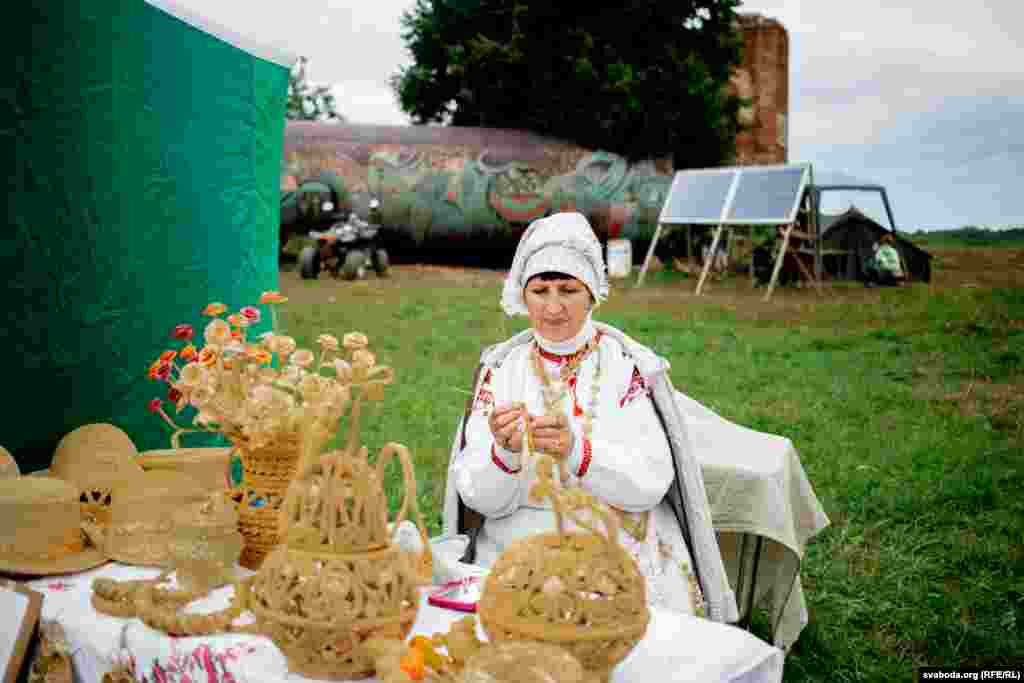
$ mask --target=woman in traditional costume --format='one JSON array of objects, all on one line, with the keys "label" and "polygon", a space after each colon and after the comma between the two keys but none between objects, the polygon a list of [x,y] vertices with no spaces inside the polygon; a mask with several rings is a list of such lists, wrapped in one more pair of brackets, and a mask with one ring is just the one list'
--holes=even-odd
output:
[{"label": "woman in traditional costume", "polygon": [[457,431],[450,461],[444,514],[446,534],[467,533],[471,539],[465,560],[488,568],[508,545],[530,535],[554,530],[556,523],[548,502],[530,499],[536,460],[526,453],[546,452],[565,463],[571,485],[579,485],[612,508],[622,521],[621,541],[637,561],[647,581],[648,601],[653,605],[721,621],[736,621],[736,605],[716,542],[700,470],[689,449],[685,427],[667,374],[668,362],[615,328],[592,320],[592,310],[607,298],[608,286],[602,248],[585,217],[578,213],[559,213],[533,222],[521,237],[502,295],[502,307],[508,315],[528,315],[532,328],[484,351],[474,384],[474,398]]}]

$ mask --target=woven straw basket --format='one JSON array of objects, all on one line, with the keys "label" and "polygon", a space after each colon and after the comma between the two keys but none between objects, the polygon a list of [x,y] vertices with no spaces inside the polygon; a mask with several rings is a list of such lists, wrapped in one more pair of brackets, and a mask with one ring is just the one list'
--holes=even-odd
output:
[{"label": "woven straw basket", "polygon": [[416,508],[415,482],[409,452],[398,444],[387,444],[372,467],[366,461],[366,448],[357,453],[334,451],[306,469],[291,486],[281,515],[285,542],[269,555],[258,574],[243,584],[244,602],[255,613],[259,632],[269,636],[284,653],[291,671],[313,678],[356,679],[373,676],[374,664],[364,645],[371,638],[405,639],[414,623],[419,603],[416,557],[390,544],[387,534],[387,510],[383,487],[383,467],[397,453],[403,465],[406,493],[395,524],[404,519],[407,508],[412,504],[425,542],[426,532]]},{"label": "woven straw basket", "polygon": [[184,473],[197,481],[210,491],[225,491],[228,487],[228,473],[230,465],[230,456],[233,450],[229,447],[199,447],[195,448],[178,448],[144,451],[135,459],[145,471],[163,470],[176,471]]},{"label": "woven straw basket", "polygon": [[[559,531],[534,535],[508,546],[498,559],[485,582],[478,610],[479,620],[491,641],[536,641],[563,647],[583,665],[592,680],[606,681],[612,668],[625,658],[645,634],[650,615],[646,602],[646,584],[635,561],[618,542],[619,523],[613,513],[580,489],[558,491],[551,483],[550,475],[545,476],[545,458],[549,467],[554,465],[545,455],[537,469],[543,483],[535,493],[551,497]],[[585,531],[566,531],[567,520]]]},{"label": "woven straw basket", "polygon": [[288,487],[295,476],[300,454],[300,442],[297,435],[287,435],[279,438],[276,442],[261,448],[252,448],[243,439],[233,439],[243,467],[243,478],[241,484],[232,490],[231,495],[237,505],[240,533],[245,541],[239,563],[250,570],[258,570],[269,552],[280,543],[278,519]]}]

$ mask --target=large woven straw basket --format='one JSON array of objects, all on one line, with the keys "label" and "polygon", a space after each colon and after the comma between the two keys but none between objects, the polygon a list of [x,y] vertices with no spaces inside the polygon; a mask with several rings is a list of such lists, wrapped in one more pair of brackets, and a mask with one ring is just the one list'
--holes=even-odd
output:
[{"label": "large woven straw basket", "polygon": [[[537,468],[542,481],[534,490],[535,497],[550,496],[558,524],[558,531],[534,535],[511,545],[499,556],[485,582],[477,614],[491,641],[536,641],[561,646],[581,662],[591,680],[606,681],[612,668],[626,657],[645,634],[650,615],[646,602],[646,584],[635,561],[618,542],[619,524],[613,512],[579,488],[561,490],[553,485],[549,470],[555,465],[545,455]],[[580,531],[569,531],[567,522],[572,522]]]},{"label": "large woven straw basket", "polygon": [[[405,639],[414,623],[419,605],[417,558],[391,544],[387,536],[387,510],[383,487],[383,467],[397,453],[403,465],[406,493],[395,523],[401,522],[410,504],[416,509],[415,481],[409,451],[397,444],[386,445],[373,468],[365,461],[366,448],[357,453],[334,451],[308,467],[290,486],[281,517],[285,541],[267,557],[259,573],[243,585],[246,604],[255,614],[259,631],[269,636],[284,653],[291,671],[313,678],[350,679],[367,678],[375,673],[372,658],[363,646],[372,638]],[[416,514],[423,537],[427,536],[417,510]]]},{"label": "large woven straw basket", "polygon": [[300,456],[300,441],[298,435],[282,435],[274,443],[258,448],[252,448],[244,439],[233,439],[243,467],[243,478],[241,484],[233,489],[231,494],[237,505],[239,521],[239,530],[245,540],[239,563],[250,570],[258,570],[269,552],[280,543],[278,517],[289,485],[295,476]]}]

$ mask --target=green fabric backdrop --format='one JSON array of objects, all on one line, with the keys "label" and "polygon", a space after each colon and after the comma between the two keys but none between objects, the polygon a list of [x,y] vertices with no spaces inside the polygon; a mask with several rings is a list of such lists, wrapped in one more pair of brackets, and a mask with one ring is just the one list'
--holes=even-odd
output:
[{"label": "green fabric backdrop", "polygon": [[75,427],[92,422],[110,422],[126,429],[140,450],[167,447],[169,431],[145,407],[150,398],[164,395],[167,386],[146,379],[148,364],[170,343],[169,332],[179,322],[192,322],[201,336],[201,308],[214,299],[235,307],[256,302],[261,291],[277,288],[277,241],[280,173],[288,68],[257,57],[144,2],[125,0],[67,0],[59,3],[29,3],[0,48],[12,68],[13,86],[0,90],[0,149],[12,163],[7,183],[7,234],[0,244],[3,302],[0,312],[0,343],[10,367],[0,419],[0,443],[14,454],[23,472],[48,466],[56,442]]}]

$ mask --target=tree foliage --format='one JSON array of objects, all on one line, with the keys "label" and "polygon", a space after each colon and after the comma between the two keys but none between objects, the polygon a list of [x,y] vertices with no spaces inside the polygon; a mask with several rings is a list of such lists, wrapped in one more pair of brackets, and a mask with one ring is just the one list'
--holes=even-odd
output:
[{"label": "tree foliage", "polygon": [[290,120],[331,121],[344,122],[344,118],[337,110],[336,99],[330,86],[311,84],[307,81],[306,68],[308,61],[307,57],[300,57],[289,76],[287,107],[285,117]]},{"label": "tree foliage", "polygon": [[580,5],[536,0],[418,0],[414,8],[402,15],[402,36],[414,62],[391,77],[401,107],[417,123],[433,122],[524,129],[621,154],[631,159],[673,156],[678,168],[713,165],[732,159],[740,100],[726,92],[727,82],[741,58],[742,38],[735,27],[737,0],[643,0],[611,6],[585,5],[586,11],[574,10]]}]

